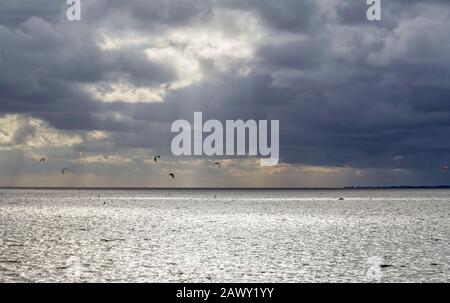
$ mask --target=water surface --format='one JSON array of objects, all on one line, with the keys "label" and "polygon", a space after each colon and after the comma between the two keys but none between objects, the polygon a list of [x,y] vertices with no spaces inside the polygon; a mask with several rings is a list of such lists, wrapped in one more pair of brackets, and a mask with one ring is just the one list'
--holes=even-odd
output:
[{"label": "water surface", "polygon": [[0,189],[0,282],[310,282],[450,282],[450,247],[449,240],[450,190],[187,190],[32,190]]}]

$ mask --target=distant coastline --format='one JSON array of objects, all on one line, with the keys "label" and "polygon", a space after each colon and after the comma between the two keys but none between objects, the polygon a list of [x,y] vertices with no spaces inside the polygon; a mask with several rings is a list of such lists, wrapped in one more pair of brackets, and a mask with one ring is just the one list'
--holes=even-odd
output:
[{"label": "distant coastline", "polygon": [[202,190],[206,191],[211,190],[256,190],[260,191],[267,190],[281,190],[279,191],[288,190],[387,190],[391,189],[395,190],[408,189],[450,189],[450,185],[440,185],[436,186],[378,186],[368,187],[360,186],[338,187],[310,187],[312,188],[304,187],[289,187],[285,188],[277,187],[268,188],[250,187],[182,187],[112,187],[22,187],[0,186],[0,190],[22,189],[23,190],[175,190]]}]

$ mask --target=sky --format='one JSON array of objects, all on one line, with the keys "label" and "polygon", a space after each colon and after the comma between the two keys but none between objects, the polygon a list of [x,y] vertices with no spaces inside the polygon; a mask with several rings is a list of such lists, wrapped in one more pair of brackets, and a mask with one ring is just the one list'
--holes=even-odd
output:
[{"label": "sky", "polygon": [[[319,187],[421,185],[450,185],[450,175],[441,169],[450,162],[450,2],[446,0],[382,0],[382,21],[368,21],[366,0],[81,0],[81,20],[71,22],[66,19],[67,4],[65,0],[0,0],[0,186],[129,187]],[[169,130],[176,119],[192,121],[195,111],[203,112],[204,119],[231,120],[280,120],[280,163],[273,167],[260,167],[258,157],[243,156],[239,157],[173,156],[169,147],[174,136]],[[162,155],[159,162],[152,161],[155,154]],[[221,169],[213,165],[216,160],[222,162]],[[62,177],[61,168],[68,168],[68,172]],[[172,172],[176,174],[175,181],[167,175]]]}]

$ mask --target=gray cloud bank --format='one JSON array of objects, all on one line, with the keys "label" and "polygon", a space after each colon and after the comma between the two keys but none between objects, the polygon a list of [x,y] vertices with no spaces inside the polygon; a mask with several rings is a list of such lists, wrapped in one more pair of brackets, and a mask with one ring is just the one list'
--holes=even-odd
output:
[{"label": "gray cloud bank", "polygon": [[[62,163],[78,158],[80,167],[88,160],[96,164],[95,169],[102,169],[101,158],[119,171],[135,169],[154,152],[168,155],[171,138],[170,123],[181,118],[192,120],[194,111],[203,111],[205,119],[280,119],[281,161],[290,167],[315,167],[354,170],[344,181],[325,185],[446,184],[448,177],[440,172],[441,165],[450,163],[450,1],[383,1],[382,22],[367,22],[365,0],[279,0],[273,1],[245,0],[178,0],[130,1],[82,0],[82,22],[68,22],[65,18],[65,1],[14,1],[0,0],[0,118],[5,116],[0,136],[2,176],[10,178],[22,173],[40,173],[36,170],[26,171],[17,168],[16,161],[29,161],[38,152],[53,155]],[[48,130],[40,137],[54,137],[54,143],[35,143],[41,127]],[[322,186],[319,178],[311,185]],[[57,141],[71,143],[58,146]],[[226,178],[238,178],[235,173]],[[305,178],[296,185],[303,186]]]}]

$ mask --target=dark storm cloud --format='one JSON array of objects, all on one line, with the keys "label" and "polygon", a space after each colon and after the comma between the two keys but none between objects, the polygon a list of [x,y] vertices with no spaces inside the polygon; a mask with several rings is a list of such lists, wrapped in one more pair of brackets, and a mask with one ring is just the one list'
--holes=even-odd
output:
[{"label": "dark storm cloud", "polygon": [[24,22],[33,16],[45,20],[54,21],[63,14],[66,1],[56,0],[41,0],[37,1],[21,0],[0,0],[0,24],[13,27],[17,26]]},{"label": "dark storm cloud", "polygon": [[166,25],[169,24],[184,24],[189,22],[196,18],[203,18],[207,17],[212,13],[211,8],[210,0],[152,0],[154,1],[138,0],[132,1],[132,5],[126,2],[118,0],[104,0],[98,2],[101,9],[106,11],[111,10],[126,11],[130,13],[133,18],[145,23],[161,23]]},{"label": "dark storm cloud", "polygon": [[[66,23],[60,1],[0,1],[0,113],[26,113],[49,122],[54,127],[65,130],[100,130],[113,132],[108,149],[151,148],[167,152],[170,141],[170,122],[180,118],[192,120],[194,111],[203,111],[205,119],[279,119],[281,127],[281,157],[284,162],[330,166],[350,166],[358,168],[400,168],[427,171],[438,170],[442,163],[450,163],[450,63],[450,3],[446,1],[383,1],[383,21],[371,23],[365,19],[367,7],[365,0],[321,1],[258,1],[219,0],[171,1],[83,1],[83,21],[79,23]],[[175,90],[168,90],[163,103],[102,103],[80,88],[84,85],[124,80],[139,88],[165,86],[177,79],[176,67],[165,62],[150,61],[142,55],[142,46],[130,44],[123,48],[107,50],[100,49],[94,29],[103,29],[107,32],[122,33],[136,32],[141,37],[149,37],[148,47],[152,47],[153,37],[164,37],[165,33],[195,24],[206,25],[217,16],[220,9],[249,13],[261,22],[265,36],[255,45],[253,57],[248,60],[251,71],[245,76],[240,76],[234,67],[224,72],[216,67],[215,62],[199,59],[204,76],[201,81]],[[83,143],[75,148],[82,151],[101,151],[102,146]],[[231,33],[238,30],[231,24],[221,24],[219,29]],[[185,47],[172,41],[167,42],[175,49]],[[119,120],[113,113],[122,113]]]},{"label": "dark storm cloud", "polygon": [[0,26],[0,67],[2,71],[9,71],[0,73],[0,111],[7,113],[27,112],[46,119],[53,125],[59,128],[70,129],[91,129],[95,128],[113,130],[120,129],[120,126],[111,125],[107,127],[107,122],[94,120],[92,113],[107,111],[109,106],[114,106],[93,101],[90,96],[78,88],[80,84],[101,81],[113,81],[117,79],[126,79],[138,86],[152,85],[165,82],[173,77],[173,70],[161,64],[153,63],[145,59],[133,49],[103,52],[95,45],[87,30],[77,31],[70,28],[56,29],[48,22],[35,17],[31,17],[17,28],[12,29]]},{"label": "dark storm cloud", "polygon": [[251,0],[246,1],[236,0],[226,0],[222,1],[215,1],[216,5],[255,12],[261,16],[261,17],[267,25],[276,29],[296,32],[300,32],[310,30],[315,26],[320,26],[320,21],[323,16],[318,6],[320,1],[310,0],[299,1],[297,0],[287,0],[283,1],[271,0],[267,1]]}]

